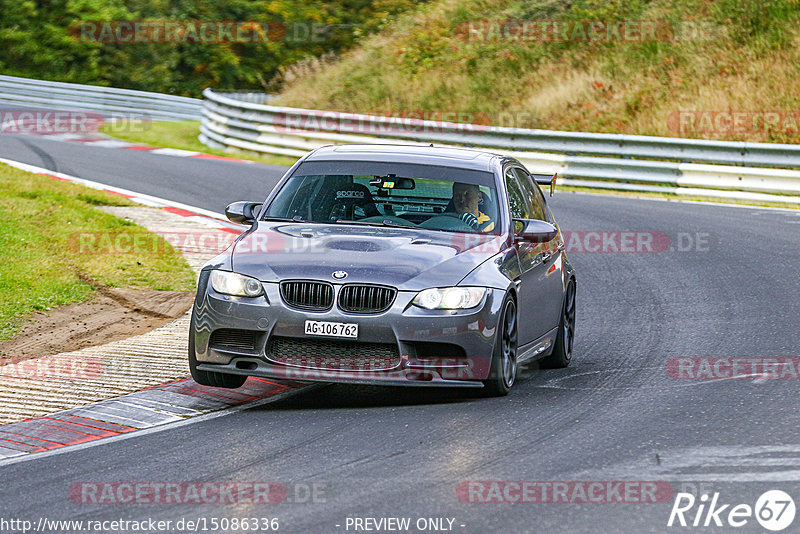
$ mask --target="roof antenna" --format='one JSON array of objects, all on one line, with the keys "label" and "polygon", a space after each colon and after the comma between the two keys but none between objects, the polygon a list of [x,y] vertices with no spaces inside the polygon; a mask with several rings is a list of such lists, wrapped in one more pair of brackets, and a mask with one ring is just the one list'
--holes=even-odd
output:
[{"label": "roof antenna", "polygon": [[429,147],[434,147],[434,144],[432,143],[430,143]]}]

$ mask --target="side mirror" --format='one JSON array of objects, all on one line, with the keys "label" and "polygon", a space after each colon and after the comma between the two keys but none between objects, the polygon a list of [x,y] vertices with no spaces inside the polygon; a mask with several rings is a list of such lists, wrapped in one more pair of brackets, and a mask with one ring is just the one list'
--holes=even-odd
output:
[{"label": "side mirror", "polygon": [[239,224],[252,224],[263,204],[258,202],[239,201],[229,204],[225,209],[225,215],[230,221]]},{"label": "side mirror", "polygon": [[532,243],[546,243],[554,239],[558,234],[557,228],[553,225],[545,221],[528,219],[512,219],[518,230],[515,231],[515,237],[517,241]]}]

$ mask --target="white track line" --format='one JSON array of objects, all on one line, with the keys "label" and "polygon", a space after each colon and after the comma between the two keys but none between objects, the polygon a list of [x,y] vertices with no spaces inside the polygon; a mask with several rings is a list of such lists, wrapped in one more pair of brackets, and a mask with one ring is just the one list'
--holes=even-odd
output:
[{"label": "white track line", "polygon": [[8,159],[0,158],[0,162],[25,171],[54,176],[70,182],[101,190],[105,190],[117,193],[127,197],[136,202],[153,207],[171,207],[189,211],[202,216],[214,219],[227,227],[243,231],[243,226],[234,224],[228,221],[224,215],[213,211],[145,194],[69,175],[44,168]]}]

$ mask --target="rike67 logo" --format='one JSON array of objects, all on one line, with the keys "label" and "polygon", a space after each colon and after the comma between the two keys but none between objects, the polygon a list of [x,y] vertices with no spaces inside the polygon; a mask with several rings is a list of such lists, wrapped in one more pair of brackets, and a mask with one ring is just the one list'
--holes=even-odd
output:
[{"label": "rike67 logo", "polygon": [[720,494],[716,491],[710,499],[708,494],[701,495],[698,500],[692,493],[678,493],[675,498],[667,526],[696,527],[743,527],[754,519],[764,528],[771,531],[782,531],[792,524],[796,512],[794,500],[786,492],[779,490],[769,490],[762,494],[756,501],[754,506],[745,503],[735,504],[725,503],[720,500]]}]

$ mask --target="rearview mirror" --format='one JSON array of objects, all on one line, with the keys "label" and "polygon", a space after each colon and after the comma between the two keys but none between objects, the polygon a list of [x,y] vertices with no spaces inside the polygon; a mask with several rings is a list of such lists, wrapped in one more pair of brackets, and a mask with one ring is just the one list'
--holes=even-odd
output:
[{"label": "rearview mirror", "polygon": [[239,201],[229,204],[225,209],[225,215],[230,221],[239,224],[252,224],[254,221],[263,204],[259,202]]},{"label": "rearview mirror", "polygon": [[533,243],[546,243],[552,240],[557,236],[558,232],[557,228],[553,225],[545,221],[528,219],[512,219],[516,226],[515,237],[517,241]]},{"label": "rearview mirror", "polygon": [[411,178],[399,178],[392,174],[385,176],[376,176],[370,181],[370,185],[382,189],[394,189],[411,190],[415,188],[415,181]]}]

